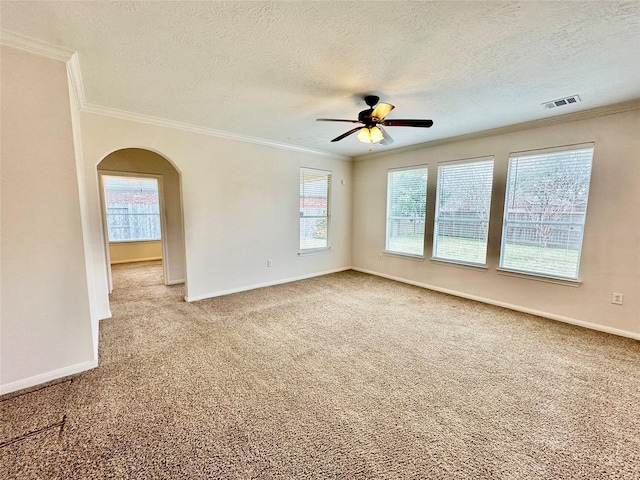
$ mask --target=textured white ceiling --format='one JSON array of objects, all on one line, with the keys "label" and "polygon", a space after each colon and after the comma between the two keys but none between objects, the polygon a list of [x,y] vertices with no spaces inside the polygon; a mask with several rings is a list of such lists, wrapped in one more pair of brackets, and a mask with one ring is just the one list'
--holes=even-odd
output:
[{"label": "textured white ceiling", "polygon": [[[310,1],[284,2],[27,2],[0,1],[1,28],[78,52],[87,103],[352,157],[369,151],[354,135],[334,144],[329,140],[349,129],[349,124],[314,122],[318,117],[353,118],[365,107],[362,94],[373,93],[397,107],[387,118],[432,118],[435,125],[430,129],[396,127],[387,129],[396,140],[393,148],[445,138],[640,98],[640,2],[427,2],[405,1],[379,2]],[[584,100],[577,105],[547,110],[540,103],[577,93]],[[390,148],[376,145],[376,151]]]}]

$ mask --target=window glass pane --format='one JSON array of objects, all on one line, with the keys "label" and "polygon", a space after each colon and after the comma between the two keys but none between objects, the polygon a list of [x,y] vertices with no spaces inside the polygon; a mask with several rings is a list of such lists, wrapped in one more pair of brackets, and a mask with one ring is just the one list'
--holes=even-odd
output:
[{"label": "window glass pane", "polygon": [[440,164],[438,168],[438,180],[433,254],[434,258],[459,262],[486,265],[486,256],[493,173],[493,158],[472,161]]},{"label": "window glass pane", "polygon": [[108,241],[126,241],[159,240],[161,236],[158,189],[158,181],[153,178],[143,178],[104,176],[103,178],[107,216]]},{"label": "window glass pane", "polygon": [[331,172],[307,169],[301,169],[300,174],[300,250],[323,248],[327,248],[328,244],[329,197],[331,180]]},{"label": "window glass pane", "polygon": [[386,244],[385,249],[390,252],[422,256],[424,252],[424,241],[427,181],[427,166],[388,171],[388,178]]},{"label": "window glass pane", "polygon": [[590,179],[593,147],[569,151],[510,157],[507,185],[500,266],[506,269],[547,276],[574,279],[578,279],[578,274]]}]

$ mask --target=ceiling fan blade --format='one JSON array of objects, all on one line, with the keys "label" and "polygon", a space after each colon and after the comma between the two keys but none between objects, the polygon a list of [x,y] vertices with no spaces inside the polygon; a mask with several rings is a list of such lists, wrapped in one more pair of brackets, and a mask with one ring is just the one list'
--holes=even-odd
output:
[{"label": "ceiling fan blade", "polygon": [[315,120],[318,121],[324,121],[341,122],[356,123],[360,123],[360,121],[358,120],[337,119],[322,118],[319,118]]},{"label": "ceiling fan blade", "polygon": [[384,120],[381,125],[392,127],[392,126],[415,127],[430,128],[433,124],[433,120],[401,119],[393,119],[391,120]]},{"label": "ceiling fan blade", "polygon": [[331,140],[331,142],[335,142],[339,141],[348,136],[354,133],[363,128],[365,128],[365,126],[359,126],[361,127],[357,127]]},{"label": "ceiling fan blade", "polygon": [[380,142],[380,144],[385,145],[389,145],[394,143],[394,140],[382,126],[378,125],[378,127],[382,133],[383,134],[383,138]]},{"label": "ceiling fan blade", "polygon": [[372,117],[376,117],[380,120],[384,119],[395,107],[393,105],[385,103],[378,103],[377,105],[371,114]]}]

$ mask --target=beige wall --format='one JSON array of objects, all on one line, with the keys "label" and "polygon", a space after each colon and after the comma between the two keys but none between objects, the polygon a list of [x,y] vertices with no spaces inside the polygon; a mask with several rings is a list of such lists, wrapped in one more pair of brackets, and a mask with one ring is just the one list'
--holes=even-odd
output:
[{"label": "beige wall", "polygon": [[[165,232],[167,247],[167,255],[165,269],[167,273],[166,283],[174,284],[184,282],[185,278],[185,249],[184,244],[182,202],[180,174],[170,162],[160,155],[148,150],[136,148],[129,148],[115,151],[102,160],[98,167],[100,171],[111,171],[162,175],[162,186],[164,201]],[[116,254],[121,253],[126,255],[124,247],[116,247]],[[95,169],[94,165],[85,168]],[[110,248],[112,253],[115,248]]]},{"label": "beige wall", "polygon": [[82,224],[66,67],[63,62],[4,46],[1,50],[1,202],[1,251],[0,390],[4,393],[96,366],[92,339],[89,293],[84,252]]},{"label": "beige wall", "polygon": [[[348,268],[351,264],[351,210],[352,162],[343,159],[227,139],[84,112],[81,116],[87,190],[93,231],[100,232],[100,212],[96,165],[109,153],[128,147],[144,148],[160,154],[170,160],[181,173],[186,261],[186,297],[193,300]],[[298,256],[299,214],[299,170],[301,166],[331,170],[333,174],[332,213],[330,222],[331,250],[320,255]],[[103,274],[105,267],[104,251],[100,251],[101,236],[94,234],[92,240],[98,301],[108,316],[107,288]],[[266,266],[270,258],[274,266]]]},{"label": "beige wall", "polygon": [[[537,312],[548,316],[640,338],[640,213],[640,110],[621,113],[471,140],[447,143],[415,150],[358,160],[354,163],[353,264],[356,268],[515,308]],[[588,142],[595,143],[590,193],[580,271],[581,286],[575,287],[500,274],[495,270],[498,266],[508,153]],[[438,162],[484,156],[495,155],[494,177],[487,264],[487,270],[462,267],[430,261]],[[414,165],[428,163],[427,258],[422,261],[387,255],[380,256],[385,244],[386,189],[388,168]],[[624,306],[610,304],[612,292],[624,293]]]},{"label": "beige wall", "polygon": [[162,241],[137,241],[135,242],[113,242],[109,244],[110,258],[110,263],[114,264],[136,262],[162,259]]}]

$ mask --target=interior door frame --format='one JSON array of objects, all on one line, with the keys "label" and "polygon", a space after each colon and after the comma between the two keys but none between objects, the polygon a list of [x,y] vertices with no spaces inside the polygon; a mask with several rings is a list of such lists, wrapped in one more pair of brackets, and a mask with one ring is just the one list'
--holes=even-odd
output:
[{"label": "interior door frame", "polygon": [[103,177],[108,176],[135,178],[153,178],[157,180],[160,217],[163,273],[163,283],[168,286],[168,265],[169,251],[167,243],[165,202],[164,199],[163,178],[163,174],[154,174],[108,170],[98,170],[101,210],[103,226],[103,238],[105,249],[105,255],[108,279],[109,294],[113,292],[113,285],[110,256],[106,204],[106,200]]}]

